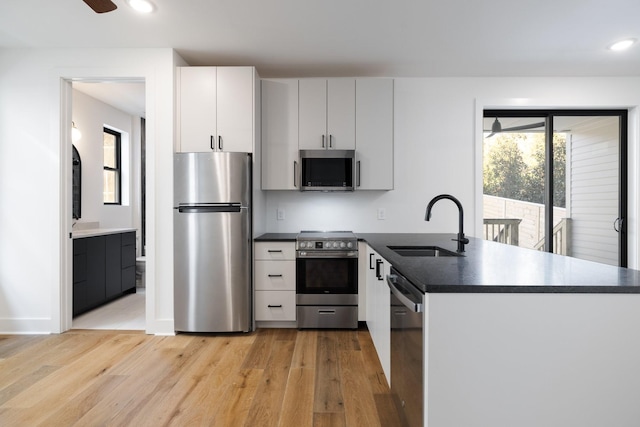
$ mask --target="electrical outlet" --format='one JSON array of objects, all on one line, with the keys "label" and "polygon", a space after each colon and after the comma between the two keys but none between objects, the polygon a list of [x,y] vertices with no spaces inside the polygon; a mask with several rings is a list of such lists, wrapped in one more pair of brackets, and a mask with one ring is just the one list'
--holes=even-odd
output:
[{"label": "electrical outlet", "polygon": [[284,220],[285,218],[285,213],[284,209],[277,208],[277,220]]},{"label": "electrical outlet", "polygon": [[380,220],[386,220],[386,210],[383,208],[378,208],[377,211],[377,219]]}]

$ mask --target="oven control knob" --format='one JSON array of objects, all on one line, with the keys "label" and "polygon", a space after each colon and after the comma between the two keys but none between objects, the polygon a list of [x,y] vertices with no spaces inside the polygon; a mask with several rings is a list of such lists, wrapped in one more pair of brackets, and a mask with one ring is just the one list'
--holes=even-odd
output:
[{"label": "oven control knob", "polygon": [[340,242],[340,246],[341,248],[345,248],[346,247],[346,243],[344,242]]},{"label": "oven control knob", "polygon": [[351,248],[353,247],[353,243],[352,242],[348,242],[347,244],[347,248]]},{"label": "oven control knob", "polygon": [[301,248],[305,248],[306,247],[306,243],[304,242],[300,242],[300,246]]}]

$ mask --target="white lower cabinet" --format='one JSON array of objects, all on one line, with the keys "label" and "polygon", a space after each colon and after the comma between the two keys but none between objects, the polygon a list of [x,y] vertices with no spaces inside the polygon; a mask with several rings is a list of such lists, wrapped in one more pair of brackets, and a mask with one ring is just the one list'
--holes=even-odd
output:
[{"label": "white lower cabinet", "polygon": [[296,309],[295,290],[291,291],[265,291],[255,290],[255,315],[256,321],[296,321]]},{"label": "white lower cabinet", "polygon": [[366,285],[367,289],[366,310],[367,325],[388,383],[390,384],[390,291],[386,281],[386,276],[389,274],[390,264],[376,253],[374,250],[367,246],[367,268]]},{"label": "white lower cabinet", "polygon": [[254,308],[256,321],[296,321],[296,287],[295,242],[255,242],[255,253],[254,273],[255,281],[255,295]]}]

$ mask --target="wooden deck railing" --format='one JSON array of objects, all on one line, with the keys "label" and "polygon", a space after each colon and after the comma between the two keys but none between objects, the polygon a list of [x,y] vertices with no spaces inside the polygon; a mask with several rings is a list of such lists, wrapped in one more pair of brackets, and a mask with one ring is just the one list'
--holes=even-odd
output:
[{"label": "wooden deck railing", "polygon": [[[563,218],[553,229],[553,253],[557,254],[570,256],[571,254],[570,238],[571,228],[571,222],[570,218]],[[545,240],[543,237],[534,247],[534,249],[545,251]]]},{"label": "wooden deck railing", "polygon": [[483,219],[484,229],[484,236],[485,240],[491,240],[497,242],[518,246],[519,242],[519,225],[522,220],[515,218],[486,218]]}]

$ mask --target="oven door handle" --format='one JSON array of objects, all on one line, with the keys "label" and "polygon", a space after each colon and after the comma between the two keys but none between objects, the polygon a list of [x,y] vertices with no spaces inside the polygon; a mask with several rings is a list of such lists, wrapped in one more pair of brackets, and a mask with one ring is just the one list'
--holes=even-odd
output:
[{"label": "oven door handle", "polygon": [[423,312],[423,305],[421,301],[414,301],[411,297],[413,296],[410,290],[404,286],[413,286],[409,284],[406,285],[399,282],[397,275],[389,274],[391,275],[387,275],[387,282],[391,291],[398,299],[402,304],[415,313],[419,313]]}]

